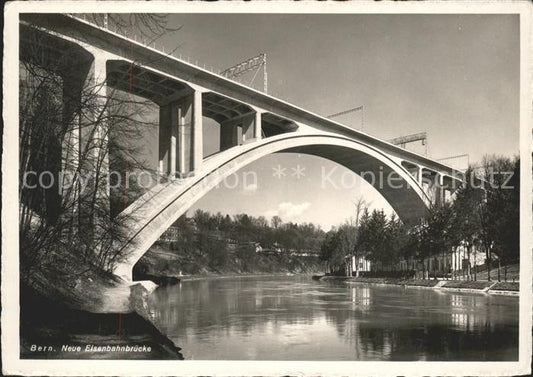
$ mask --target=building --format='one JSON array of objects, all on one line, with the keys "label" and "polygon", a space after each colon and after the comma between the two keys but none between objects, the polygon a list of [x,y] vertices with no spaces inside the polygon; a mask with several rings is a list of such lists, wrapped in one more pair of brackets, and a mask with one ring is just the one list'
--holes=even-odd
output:
[{"label": "building", "polygon": [[347,257],[347,261],[348,275],[351,276],[356,276],[358,277],[360,272],[366,272],[371,271],[371,262],[362,256],[354,256],[352,255]]},{"label": "building", "polygon": [[[402,271],[416,271],[418,277],[425,277],[420,274],[425,273],[426,276],[449,277],[467,272],[469,264],[471,269],[475,268],[479,271],[486,263],[485,253],[478,248],[473,247],[470,254],[470,258],[468,258],[468,254],[465,246],[459,246],[455,252],[442,255],[436,255],[428,257],[421,261],[415,258],[411,258],[407,260],[403,260],[398,263],[398,269]],[[493,258],[497,259],[497,256],[493,255]]]},{"label": "building", "polygon": [[175,226],[171,226],[163,233],[159,239],[159,241],[168,242],[177,242],[182,236],[182,231],[179,227]]}]

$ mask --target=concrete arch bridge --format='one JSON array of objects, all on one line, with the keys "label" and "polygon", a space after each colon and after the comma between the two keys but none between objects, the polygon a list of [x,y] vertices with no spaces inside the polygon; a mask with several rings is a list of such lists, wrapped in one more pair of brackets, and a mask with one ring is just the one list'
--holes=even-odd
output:
[{"label": "concrete arch bridge", "polygon": [[[129,91],[138,96],[149,99],[159,106],[159,120],[158,169],[161,174],[175,178],[153,187],[118,215],[127,219],[127,233],[121,249],[125,259],[117,265],[115,273],[128,281],[132,280],[133,266],[168,227],[199,199],[228,176],[256,160],[273,153],[290,152],[319,156],[340,164],[366,179],[374,177],[373,185],[391,205],[404,223],[413,225],[419,223],[432,203],[439,203],[449,198],[464,178],[463,173],[424,156],[416,154],[228,79],[101,27],[72,16],[63,14],[21,14],[21,60],[33,60],[38,53],[45,65],[55,59],[75,62],[78,69],[63,77],[64,92],[82,99],[81,88],[87,82],[100,83],[104,91],[110,88]],[[207,119],[218,124],[220,145],[217,154],[203,156],[204,126]]]}]

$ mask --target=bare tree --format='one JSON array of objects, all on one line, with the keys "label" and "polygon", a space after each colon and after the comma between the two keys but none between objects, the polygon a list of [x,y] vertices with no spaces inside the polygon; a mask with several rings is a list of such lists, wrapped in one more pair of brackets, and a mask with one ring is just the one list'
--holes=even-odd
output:
[{"label": "bare tree", "polygon": [[360,197],[356,199],[354,203],[355,207],[355,227],[358,227],[359,225],[360,220],[361,216],[365,210],[369,207],[371,203],[366,201],[361,195]]},{"label": "bare tree", "polygon": [[[27,26],[21,38],[20,73],[19,140],[19,231],[22,280],[30,285],[37,280],[36,275],[54,276],[60,279],[80,275],[91,270],[110,272],[116,263],[124,257],[118,250],[124,241],[126,217],[116,215],[141,193],[140,188],[125,179],[125,172],[146,170],[147,163],[139,158],[139,141],[149,127],[157,126],[148,116],[153,110],[153,102],[110,88],[104,80],[78,79],[82,77],[90,77],[91,61],[80,56],[76,50],[54,45],[58,41],[47,34]],[[165,24],[159,15],[136,15],[135,20],[143,25],[143,33],[151,33],[154,38],[163,35]],[[122,21],[121,15],[115,22]]]},{"label": "bare tree", "polygon": [[76,15],[83,18],[101,27],[106,28],[121,34],[132,38],[139,39],[146,44],[150,44],[161,38],[162,36],[174,33],[180,30],[181,26],[172,27],[167,14],[149,13],[90,13]]},{"label": "bare tree", "polygon": [[492,155],[484,157],[481,164],[482,172],[485,182],[484,198],[480,203],[478,208],[481,220],[480,235],[480,240],[486,256],[489,277],[490,281],[491,264],[493,253],[498,256],[498,282],[501,278],[501,263],[503,259],[506,270],[508,262],[517,261],[519,254],[519,189],[519,161],[505,157]]}]

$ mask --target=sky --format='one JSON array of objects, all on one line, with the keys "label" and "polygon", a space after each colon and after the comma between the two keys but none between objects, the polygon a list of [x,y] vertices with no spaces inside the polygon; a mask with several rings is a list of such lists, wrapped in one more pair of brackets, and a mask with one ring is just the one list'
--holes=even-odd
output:
[{"label": "sky", "polygon": [[[436,159],[468,153],[468,158],[447,161],[462,166],[480,161],[485,154],[497,154],[511,157],[519,153],[519,21],[516,15],[376,15],[338,14],[334,15],[204,14],[174,14],[169,17],[170,26],[181,27],[179,31],[164,36],[158,43],[208,67],[224,69],[261,53],[267,53],[268,93],[322,116],[364,105],[363,120],[359,111],[335,120],[384,139],[426,131],[428,137],[427,152],[429,157]],[[385,200],[371,187],[354,174],[335,164],[321,158],[294,154],[278,154],[268,156],[249,165],[219,188],[213,190],[192,207],[189,214],[196,209],[233,214],[246,213],[256,216],[279,215],[284,221],[313,222],[326,230],[354,216],[356,199],[362,198],[370,203],[370,208],[392,210]],[[213,129],[207,122],[204,126],[207,144],[217,142]],[[427,146],[415,145],[414,151],[424,153]],[[258,89],[263,80],[261,74],[254,83]]]}]

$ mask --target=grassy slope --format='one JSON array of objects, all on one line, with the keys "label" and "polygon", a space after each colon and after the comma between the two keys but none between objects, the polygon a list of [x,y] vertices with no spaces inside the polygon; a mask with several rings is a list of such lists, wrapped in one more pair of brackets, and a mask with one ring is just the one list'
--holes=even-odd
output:
[{"label": "grassy slope", "polygon": [[[507,266],[507,281],[513,281],[513,279],[518,282],[519,278],[519,264],[516,264]],[[488,280],[488,271],[484,271],[477,274],[477,280]],[[498,271],[496,267],[491,270],[491,281],[497,281],[498,275]],[[504,267],[502,267],[500,273],[500,277],[502,281],[504,278]]]},{"label": "grassy slope", "polygon": [[490,289],[492,291],[498,291],[502,290],[507,291],[519,291],[519,283],[515,282],[499,282]]},{"label": "grassy slope", "polygon": [[446,282],[443,286],[445,288],[461,288],[474,289],[481,290],[488,287],[494,283],[486,281],[481,281],[477,280],[479,281],[450,281]]}]

